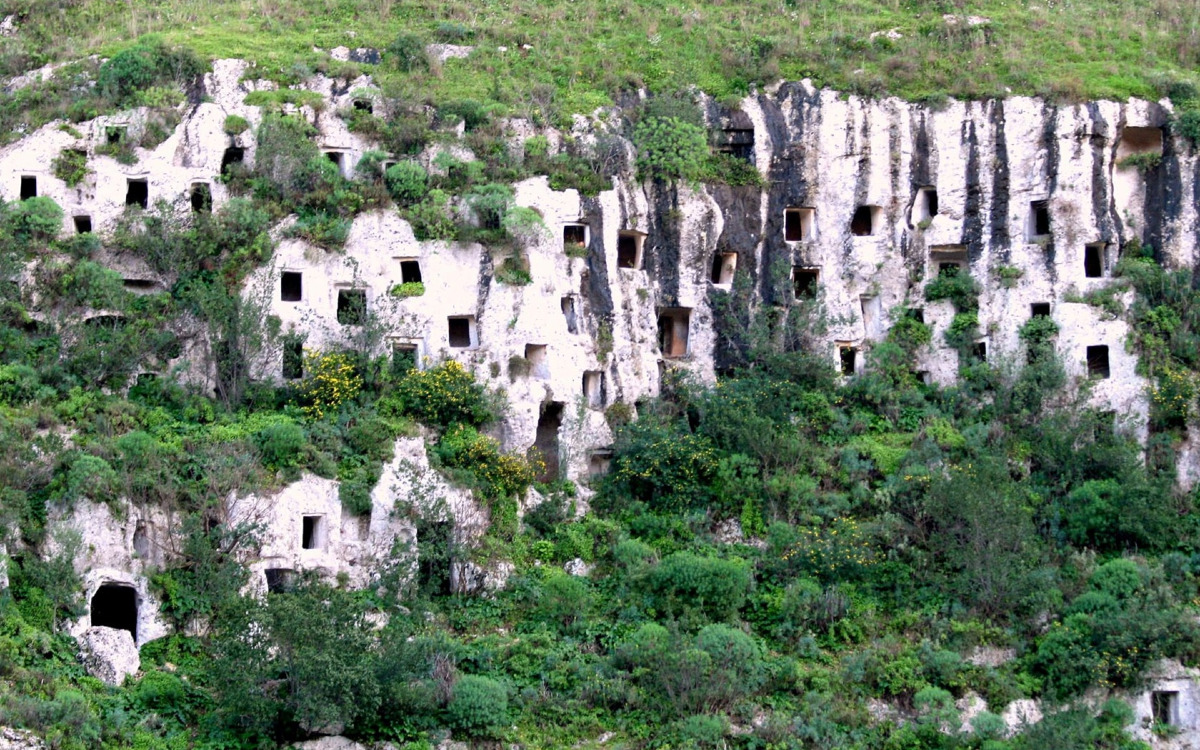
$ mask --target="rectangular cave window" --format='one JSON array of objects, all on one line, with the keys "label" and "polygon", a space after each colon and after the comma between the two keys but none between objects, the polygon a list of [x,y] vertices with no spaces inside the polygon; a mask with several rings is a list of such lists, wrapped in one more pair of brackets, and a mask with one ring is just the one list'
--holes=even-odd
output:
[{"label": "rectangular cave window", "polygon": [[221,165],[221,174],[226,175],[232,166],[243,164],[245,155],[245,148],[234,146],[230,146],[224,150]]},{"label": "rectangular cave window", "polygon": [[571,296],[563,296],[560,301],[561,309],[567,325],[568,333],[574,334],[578,333],[575,297]]},{"label": "rectangular cave window", "polygon": [[1086,356],[1087,368],[1089,377],[1100,379],[1110,378],[1109,352],[1109,347],[1105,345],[1086,346]]},{"label": "rectangular cave window", "polygon": [[371,101],[366,99],[354,99],[352,105],[354,110],[364,112],[368,114],[373,114],[373,105]]},{"label": "rectangular cave window", "polygon": [[290,335],[283,338],[282,364],[281,373],[284,380],[296,380],[304,377],[303,337],[296,335]]},{"label": "rectangular cave window", "polygon": [[74,226],[77,234],[92,233],[92,224],[91,217],[86,215],[82,215],[73,217]]},{"label": "rectangular cave window", "polygon": [[415,259],[407,259],[400,262],[401,279],[402,283],[419,283],[423,281],[419,261]]},{"label": "rectangular cave window", "polygon": [[290,591],[294,584],[296,575],[294,571],[289,569],[275,568],[269,568],[264,571],[264,575],[268,593],[285,593]]},{"label": "rectangular cave window", "polygon": [[906,315],[910,318],[923,325],[925,322],[924,309],[919,307],[917,308],[907,308]]},{"label": "rectangular cave window", "polygon": [[339,172],[344,174],[344,155],[342,152],[334,151],[328,151],[324,153],[328,160],[336,166]]},{"label": "rectangular cave window", "polygon": [[820,272],[818,268],[811,268],[796,266],[793,270],[793,288],[795,299],[807,299],[815,297],[818,289],[819,276]]},{"label": "rectangular cave window", "polygon": [[1051,221],[1049,204],[1049,200],[1040,200],[1031,202],[1030,206],[1029,229],[1029,234],[1031,239],[1046,237],[1051,234]]},{"label": "rectangular cave window", "polygon": [[190,200],[191,208],[193,213],[211,213],[212,209],[212,198],[210,186],[206,183],[194,183],[191,187]]},{"label": "rectangular cave window", "polygon": [[105,141],[107,145],[119,145],[125,141],[128,128],[125,125],[105,126]]},{"label": "rectangular cave window", "polygon": [[840,371],[843,376],[849,376],[854,375],[856,370],[857,350],[855,347],[848,345],[841,345],[839,348],[839,361]]},{"label": "rectangular cave window", "polygon": [[449,346],[453,348],[470,348],[477,345],[475,320],[473,316],[458,316],[448,318]]},{"label": "rectangular cave window", "polygon": [[547,346],[544,344],[530,344],[526,343],[524,355],[529,364],[531,375],[536,378],[545,379],[549,377],[549,373],[547,359]]},{"label": "rectangular cave window", "polygon": [[1167,726],[1175,726],[1179,725],[1178,704],[1179,693],[1175,691],[1152,691],[1151,696],[1151,708],[1153,720],[1155,724]]},{"label": "rectangular cave window", "polygon": [[102,584],[93,596],[90,603],[90,624],[94,627],[106,627],[128,631],[137,642],[138,601],[136,590],[132,585],[111,582]]},{"label": "rectangular cave window", "polygon": [[582,388],[588,407],[593,408],[602,408],[605,404],[605,400],[604,373],[599,371],[585,371],[583,375]]},{"label": "rectangular cave window", "polygon": [[619,231],[617,241],[617,268],[636,269],[642,268],[642,250],[644,234],[632,231]]},{"label": "rectangular cave window", "polygon": [[1084,261],[1084,267],[1085,277],[1090,278],[1099,278],[1105,276],[1105,257],[1106,243],[1091,243],[1085,246]]},{"label": "rectangular cave window", "polygon": [[127,181],[127,192],[124,205],[128,206],[137,205],[144,209],[148,206],[148,182],[143,179],[131,179]]},{"label": "rectangular cave window", "polygon": [[1036,317],[1049,317],[1051,314],[1051,304],[1046,302],[1039,302],[1035,303],[1031,303],[1031,318]]},{"label": "rectangular cave window", "polygon": [[809,207],[785,208],[785,241],[793,242],[808,241],[815,238],[815,209]]},{"label": "rectangular cave window", "polygon": [[713,260],[713,264],[711,272],[711,282],[715,285],[731,285],[733,280],[738,258],[737,253],[716,253]]},{"label": "rectangular cave window", "polygon": [[585,225],[581,224],[566,224],[563,228],[563,242],[564,250],[568,253],[582,253],[585,248],[587,237],[587,229]]},{"label": "rectangular cave window", "polygon": [[37,178],[34,176],[22,176],[20,179],[20,200],[24,200],[38,196],[37,189]]},{"label": "rectangular cave window", "polygon": [[719,132],[716,138],[716,150],[748,162],[752,162],[754,157],[755,132],[753,128],[746,128],[726,128]]},{"label": "rectangular cave window", "polygon": [[955,245],[943,245],[930,248],[930,263],[937,268],[938,276],[957,274],[967,266],[967,250],[965,246]]},{"label": "rectangular cave window", "polygon": [[298,302],[302,299],[302,272],[293,272],[285,271],[281,273],[281,301]]},{"label": "rectangular cave window", "polygon": [[855,236],[872,236],[878,233],[880,220],[881,208],[877,206],[863,205],[856,208],[851,221],[851,233]]},{"label": "rectangular cave window", "polygon": [[544,468],[539,481],[546,482],[557,480],[559,476],[561,456],[559,442],[559,432],[561,427],[564,404],[560,402],[546,402],[541,405],[540,412],[535,434],[534,451],[541,456]]},{"label": "rectangular cave window", "polygon": [[688,352],[690,321],[690,308],[664,308],[659,310],[658,327],[660,348],[665,358],[677,358],[686,356]]},{"label": "rectangular cave window", "polygon": [[134,293],[147,293],[152,291],[158,286],[156,282],[150,279],[126,278],[123,281],[123,287],[127,290]]},{"label": "rectangular cave window", "polygon": [[974,344],[972,353],[975,358],[986,363],[987,359],[987,343],[984,341],[979,341]]},{"label": "rectangular cave window", "polygon": [[1129,156],[1142,155],[1162,155],[1164,142],[1162,128],[1154,127],[1147,127],[1127,126],[1122,129],[1115,158],[1118,166],[1121,166],[1120,162]]},{"label": "rectangular cave window", "polygon": [[367,309],[366,291],[361,289],[340,289],[338,292],[336,318],[338,323],[345,325],[361,325],[365,322]]},{"label": "rectangular cave window", "polygon": [[882,300],[881,296],[860,296],[860,310],[862,315],[864,334],[864,338],[878,338],[882,336],[883,319]]},{"label": "rectangular cave window", "polygon": [[588,471],[589,477],[600,477],[608,474],[610,470],[613,453],[612,449],[599,449],[592,452],[589,457],[589,462]]},{"label": "rectangular cave window", "polygon": [[931,186],[919,188],[914,201],[912,214],[913,224],[925,226],[939,213],[939,200],[936,188]]},{"label": "rectangular cave window", "polygon": [[418,365],[418,347],[415,343],[403,342],[395,342],[392,347],[392,358],[391,362],[393,375],[402,376],[416,369]]},{"label": "rectangular cave window", "polygon": [[326,541],[325,536],[325,527],[324,516],[318,515],[306,515],[302,517],[302,536],[301,545],[303,549],[320,549],[324,547]]}]

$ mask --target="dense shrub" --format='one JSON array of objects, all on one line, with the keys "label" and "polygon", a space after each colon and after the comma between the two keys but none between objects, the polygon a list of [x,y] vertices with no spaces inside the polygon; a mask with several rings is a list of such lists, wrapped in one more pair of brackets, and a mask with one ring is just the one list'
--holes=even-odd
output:
[{"label": "dense shrub", "polygon": [[387,397],[380,405],[381,414],[411,417],[426,425],[444,428],[456,423],[479,427],[493,421],[496,416],[495,406],[486,389],[457,361],[452,360],[432,368],[410,371],[399,383],[394,394]]},{"label": "dense shrub", "polygon": [[508,692],[503,684],[487,677],[476,675],[463,676],[455,685],[453,695],[447,707],[447,713],[452,726],[473,736],[491,736],[497,733],[504,724],[508,723]]},{"label": "dense shrub", "polygon": [[428,67],[428,58],[426,54],[424,41],[416,35],[408,32],[402,32],[389,44],[385,51],[386,57],[390,64],[402,72],[411,72]]},{"label": "dense shrub", "polygon": [[413,161],[402,161],[388,168],[385,173],[385,179],[389,193],[398,205],[409,206],[415,204],[425,196],[428,176],[424,168],[419,164]]},{"label": "dense shrub", "polygon": [[704,130],[698,126],[674,117],[648,117],[639,122],[634,130],[633,140],[638,152],[637,161],[638,174],[644,179],[693,180],[700,175],[708,155],[708,146]]},{"label": "dense shrub", "polygon": [[459,470],[460,477],[468,475],[473,479],[470,483],[488,498],[493,499],[512,496],[522,493],[537,477],[537,469],[522,456],[502,453],[497,442],[491,438],[480,434],[471,426],[464,424],[454,424],[447,430],[434,448],[434,453],[443,467]]},{"label": "dense shrub", "polygon": [[686,432],[678,428],[655,423],[651,420],[639,420],[619,430],[608,491],[646,502],[652,509],[675,512],[705,506],[711,495],[711,485],[718,466],[717,454],[712,443],[707,437]]},{"label": "dense shrub", "polygon": [[194,53],[184,48],[171,47],[156,38],[148,37],[140,40],[137,44],[118,53],[101,65],[97,78],[97,88],[103,95],[121,106],[129,106],[138,93],[153,86],[167,84],[181,85],[189,82],[204,71],[206,67]]},{"label": "dense shrub", "polygon": [[733,620],[744,603],[752,581],[748,563],[739,559],[730,560],[700,556],[690,552],[678,552],[666,557],[648,573],[645,584],[657,610],[670,617],[688,616],[705,618],[715,621]]}]

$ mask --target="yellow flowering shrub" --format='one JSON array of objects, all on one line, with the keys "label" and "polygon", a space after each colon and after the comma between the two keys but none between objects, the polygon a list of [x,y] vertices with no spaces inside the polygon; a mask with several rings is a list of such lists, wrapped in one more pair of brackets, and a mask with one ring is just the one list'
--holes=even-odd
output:
[{"label": "yellow flowering shrub", "polygon": [[381,414],[389,417],[402,416],[411,417],[426,425],[446,428],[455,423],[480,426],[494,420],[495,414],[491,399],[484,387],[476,382],[474,376],[457,361],[451,360],[430,369],[410,371],[399,383],[395,392],[383,400],[379,407]]},{"label": "yellow flowering shrub", "polygon": [[343,353],[325,353],[317,351],[306,350],[304,372],[308,374],[301,386],[301,391],[307,404],[303,408],[307,415],[315,419],[321,419],[327,414],[338,411],[343,404],[357,398],[362,388],[362,380],[357,372],[350,355]]}]

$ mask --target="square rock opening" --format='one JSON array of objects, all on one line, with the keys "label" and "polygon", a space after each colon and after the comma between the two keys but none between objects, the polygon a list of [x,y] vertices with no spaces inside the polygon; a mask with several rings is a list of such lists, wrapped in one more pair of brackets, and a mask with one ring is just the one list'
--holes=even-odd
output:
[{"label": "square rock opening", "polygon": [[599,449],[592,452],[589,457],[588,473],[590,477],[600,477],[609,473],[611,465],[613,453],[612,449]]},{"label": "square rock opening", "polygon": [[575,334],[578,332],[575,300],[573,296],[563,296],[560,301],[561,309],[567,325],[568,333]]},{"label": "square rock opening", "polygon": [[337,167],[339,173],[344,174],[344,170],[345,158],[343,153],[339,151],[327,151],[325,154],[326,158]]},{"label": "square rock opening", "polygon": [[539,454],[544,466],[540,481],[553,481],[559,478],[560,470],[559,432],[561,427],[564,404],[560,402],[548,402],[541,405],[535,436],[534,451]]},{"label": "square rock opening", "polygon": [[851,221],[851,233],[855,236],[874,236],[879,232],[882,209],[878,206],[864,205],[856,208]]},{"label": "square rock opening", "polygon": [[401,283],[422,283],[423,280],[419,260],[415,259],[404,259],[400,261]]},{"label": "square rock opening", "polygon": [[906,316],[919,323],[924,324],[925,320],[924,311],[920,306],[916,308],[909,308],[905,311]]},{"label": "square rock opening", "polygon": [[974,358],[982,362],[987,362],[987,341],[979,341],[974,344],[972,351],[972,354]]},{"label": "square rock opening", "polygon": [[302,531],[301,548],[310,550],[323,548],[326,543],[325,517],[321,515],[304,515],[302,519]]},{"label": "square rock opening", "polygon": [[1037,200],[1030,203],[1030,208],[1027,233],[1030,240],[1035,240],[1051,236],[1051,220],[1049,200]]},{"label": "square rock opening", "polygon": [[225,176],[234,165],[240,165],[244,163],[245,149],[241,147],[231,146],[225,149],[222,157],[220,173]]},{"label": "square rock opening", "polygon": [[845,344],[838,345],[839,357],[839,367],[842,376],[851,376],[855,374],[857,361],[857,348],[851,345]]},{"label": "square rock opening", "polygon": [[127,181],[127,191],[125,201],[125,206],[139,206],[144,209],[148,207],[148,182],[143,179],[131,179]]},{"label": "square rock opening", "polygon": [[366,318],[367,306],[366,291],[361,289],[340,289],[338,292],[336,318],[338,323],[345,325],[362,325]]},{"label": "square rock opening", "polygon": [[126,138],[128,127],[124,125],[105,126],[105,140],[107,145],[117,146],[123,143]]},{"label": "square rock opening", "polygon": [[86,215],[81,215],[79,216],[74,216],[73,219],[74,227],[77,234],[90,233],[93,231],[91,217]]},{"label": "square rock opening", "polygon": [[818,289],[820,270],[815,268],[796,266],[793,269],[793,285],[794,297],[797,299],[810,299],[815,297]]},{"label": "square rock opening", "polygon": [[26,200],[37,196],[37,178],[34,176],[22,176],[20,179],[20,200]]},{"label": "square rock opening", "polygon": [[549,377],[547,350],[546,344],[527,344],[524,351],[524,357],[528,361],[531,375],[536,378],[545,379]]},{"label": "square rock opening", "polygon": [[603,408],[605,404],[605,380],[604,373],[600,371],[585,371],[583,375],[582,389],[588,408]]},{"label": "square rock opening", "polygon": [[815,239],[815,209],[810,207],[785,208],[785,241],[796,242],[809,241]]},{"label": "square rock opening", "polygon": [[1084,272],[1086,278],[1100,278],[1105,276],[1109,267],[1108,258],[1108,243],[1088,243],[1084,250]]},{"label": "square rock opening", "polygon": [[302,298],[302,273],[293,271],[283,271],[281,274],[281,301],[294,302],[299,302]]},{"label": "square rock opening", "polygon": [[959,245],[932,246],[929,253],[931,266],[936,269],[938,276],[958,273],[966,269],[968,262],[967,247]]},{"label": "square rock opening", "polygon": [[643,242],[645,235],[639,232],[622,230],[618,233],[617,244],[617,268],[638,269],[642,267],[642,254]]},{"label": "square rock opening", "polygon": [[1038,317],[1050,317],[1051,313],[1051,304],[1047,302],[1038,302],[1030,304],[1031,314],[1031,318]]},{"label": "square rock opening", "polygon": [[264,570],[264,576],[268,592],[273,594],[286,593],[290,591],[294,585],[296,577],[296,573],[294,570],[282,568],[269,568]]},{"label": "square rock opening", "polygon": [[754,158],[755,132],[753,128],[741,127],[725,128],[716,135],[716,150],[730,155],[736,158],[752,163]]},{"label": "square rock opening", "polygon": [[1087,368],[1089,377],[1100,379],[1110,378],[1109,347],[1105,345],[1086,346],[1086,356]]},{"label": "square rock opening", "polygon": [[409,342],[394,342],[392,346],[392,358],[391,363],[393,375],[402,376],[418,368],[418,344]]},{"label": "square rock opening", "polygon": [[658,327],[660,348],[665,358],[678,358],[686,356],[688,352],[690,325],[690,308],[663,308],[659,310]]},{"label": "square rock opening", "polygon": [[477,345],[477,336],[475,318],[471,316],[457,316],[448,318],[448,324],[449,346],[453,348],[471,348]]},{"label": "square rock opening", "polygon": [[1154,723],[1163,726],[1178,726],[1180,720],[1179,713],[1179,694],[1175,691],[1152,691],[1151,696],[1151,710]]},{"label": "square rock opening", "polygon": [[303,338],[294,334],[283,337],[282,350],[282,362],[281,375],[284,380],[295,380],[303,378],[304,373]]},{"label": "square rock opening", "polygon": [[1115,158],[1118,163],[1122,160],[1130,156],[1146,154],[1151,155],[1162,155],[1164,142],[1162,128],[1154,127],[1125,126],[1122,130],[1117,149]]},{"label": "square rock opening", "polygon": [[212,198],[210,186],[206,183],[195,183],[191,186],[190,199],[191,208],[193,213],[211,213],[212,209]]},{"label": "square rock opening", "polygon": [[732,284],[738,258],[737,253],[717,253],[714,256],[711,272],[711,283],[720,286],[727,286]]},{"label": "square rock opening", "polygon": [[587,226],[581,223],[567,224],[563,226],[563,243],[564,251],[568,253],[582,253],[585,249],[587,238]]},{"label": "square rock opening", "polygon": [[109,582],[101,585],[93,596],[90,603],[90,624],[94,627],[106,627],[127,630],[137,642],[138,600],[136,591],[132,585]]},{"label": "square rock opening", "polygon": [[125,289],[136,294],[144,294],[152,292],[159,286],[154,280],[137,278],[125,278],[122,282]]},{"label": "square rock opening", "polygon": [[912,221],[914,225],[926,226],[939,212],[939,200],[936,188],[932,186],[928,186],[919,188],[914,199],[912,214]]}]

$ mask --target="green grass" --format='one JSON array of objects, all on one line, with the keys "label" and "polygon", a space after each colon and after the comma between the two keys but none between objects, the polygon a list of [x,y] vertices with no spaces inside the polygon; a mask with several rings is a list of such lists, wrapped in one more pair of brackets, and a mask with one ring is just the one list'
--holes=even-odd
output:
[{"label": "green grass", "polygon": [[[15,73],[16,63],[75,58],[86,52],[114,53],[142,34],[156,33],[209,57],[241,57],[254,60],[263,70],[286,77],[328,64],[312,47],[361,46],[384,48],[403,30],[437,42],[439,25],[466,28],[466,38],[453,41],[478,46],[473,56],[411,75],[372,70],[389,94],[413,101],[471,98],[501,102],[517,113],[560,117],[610,102],[615,92],[639,86],[662,92],[695,85],[719,98],[743,94],[751,83],[804,78],[848,92],[937,100],[947,95],[974,99],[1013,92],[1070,100],[1157,95],[1155,83],[1164,77],[1186,77],[1200,66],[1200,5],[1191,0],[1076,0],[1072,1],[982,0],[970,4],[911,0],[752,0],[741,2],[634,0],[589,3],[578,0],[419,0],[403,4],[389,0],[258,0],[84,1],[70,8],[64,0],[35,0],[17,40],[5,42],[3,66]],[[992,19],[985,27],[948,26],[941,16],[952,11]],[[871,33],[895,28],[904,38],[869,40]]]}]

